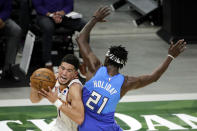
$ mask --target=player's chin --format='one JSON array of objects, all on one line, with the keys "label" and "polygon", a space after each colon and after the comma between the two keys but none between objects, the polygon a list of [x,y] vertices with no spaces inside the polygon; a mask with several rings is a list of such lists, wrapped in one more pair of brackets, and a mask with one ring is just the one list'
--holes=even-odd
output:
[{"label": "player's chin", "polygon": [[68,81],[68,80],[61,77],[58,79],[58,80],[61,85],[63,85],[67,83]]}]

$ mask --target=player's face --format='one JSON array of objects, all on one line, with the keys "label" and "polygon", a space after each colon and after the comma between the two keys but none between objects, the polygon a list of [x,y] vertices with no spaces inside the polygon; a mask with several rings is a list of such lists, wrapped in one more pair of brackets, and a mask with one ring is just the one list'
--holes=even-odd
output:
[{"label": "player's face", "polygon": [[74,67],[74,66],[68,63],[64,62],[63,61],[59,67],[58,78],[59,83],[64,85],[71,81],[72,80],[77,77],[77,72]]}]

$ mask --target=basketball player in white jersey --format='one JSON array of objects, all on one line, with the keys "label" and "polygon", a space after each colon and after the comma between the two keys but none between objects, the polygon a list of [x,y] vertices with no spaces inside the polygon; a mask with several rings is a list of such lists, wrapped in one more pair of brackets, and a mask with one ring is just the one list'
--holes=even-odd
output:
[{"label": "basketball player in white jersey", "polygon": [[84,118],[84,107],[82,101],[82,85],[78,78],[76,79],[78,74],[77,69],[78,71],[79,63],[78,58],[71,54],[67,55],[62,59],[61,64],[59,67],[57,77],[57,81],[55,86],[51,91],[50,87],[48,92],[44,90],[40,91],[37,90],[33,87],[31,87],[30,99],[33,103],[37,103],[44,97],[46,98],[57,107],[57,112],[58,114],[57,119],[55,125],[49,130],[52,131],[77,131],[77,126],[81,124],[83,122]]}]

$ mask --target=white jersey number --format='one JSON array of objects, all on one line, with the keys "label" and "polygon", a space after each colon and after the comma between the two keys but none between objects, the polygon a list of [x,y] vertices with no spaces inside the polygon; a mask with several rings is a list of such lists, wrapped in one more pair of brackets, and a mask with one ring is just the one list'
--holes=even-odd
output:
[{"label": "white jersey number", "polygon": [[[98,103],[101,98],[101,95],[98,93],[94,91],[93,91],[91,95],[91,96],[86,103],[86,106],[90,108],[92,110],[94,110],[94,107],[91,105],[90,104],[91,102],[95,104],[99,104]],[[100,107],[97,112],[99,115],[101,112],[104,108],[108,100],[109,99],[105,97],[104,96],[103,101]]]}]

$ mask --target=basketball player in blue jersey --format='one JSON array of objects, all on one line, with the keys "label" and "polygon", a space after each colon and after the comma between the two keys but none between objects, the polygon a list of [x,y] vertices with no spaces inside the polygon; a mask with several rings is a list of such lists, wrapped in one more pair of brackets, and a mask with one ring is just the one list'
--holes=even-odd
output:
[{"label": "basketball player in blue jersey", "polygon": [[121,97],[125,95],[129,90],[141,88],[147,85],[157,81],[166,70],[173,59],[177,57],[181,52],[183,52],[186,46],[186,42],[184,40],[180,40],[175,44],[171,43],[171,45],[168,51],[168,55],[160,66],[154,70],[152,74],[135,77],[133,76],[125,76],[119,73],[119,69],[120,69],[126,64],[127,60],[127,55],[128,53],[123,46],[111,46],[107,52],[105,60],[103,65],[92,51],[89,45],[88,41],[88,37],[92,29],[96,24],[98,22],[103,22],[107,21],[104,18],[110,14],[110,9],[107,7],[101,7],[96,11],[91,19],[86,25],[80,33],[76,40],[79,46],[82,55],[84,60],[87,64],[87,70],[86,79],[87,79],[83,89],[83,102],[85,110],[85,118],[83,123],[78,128],[79,131],[123,131],[116,123],[114,119],[114,115],[116,107]]}]

